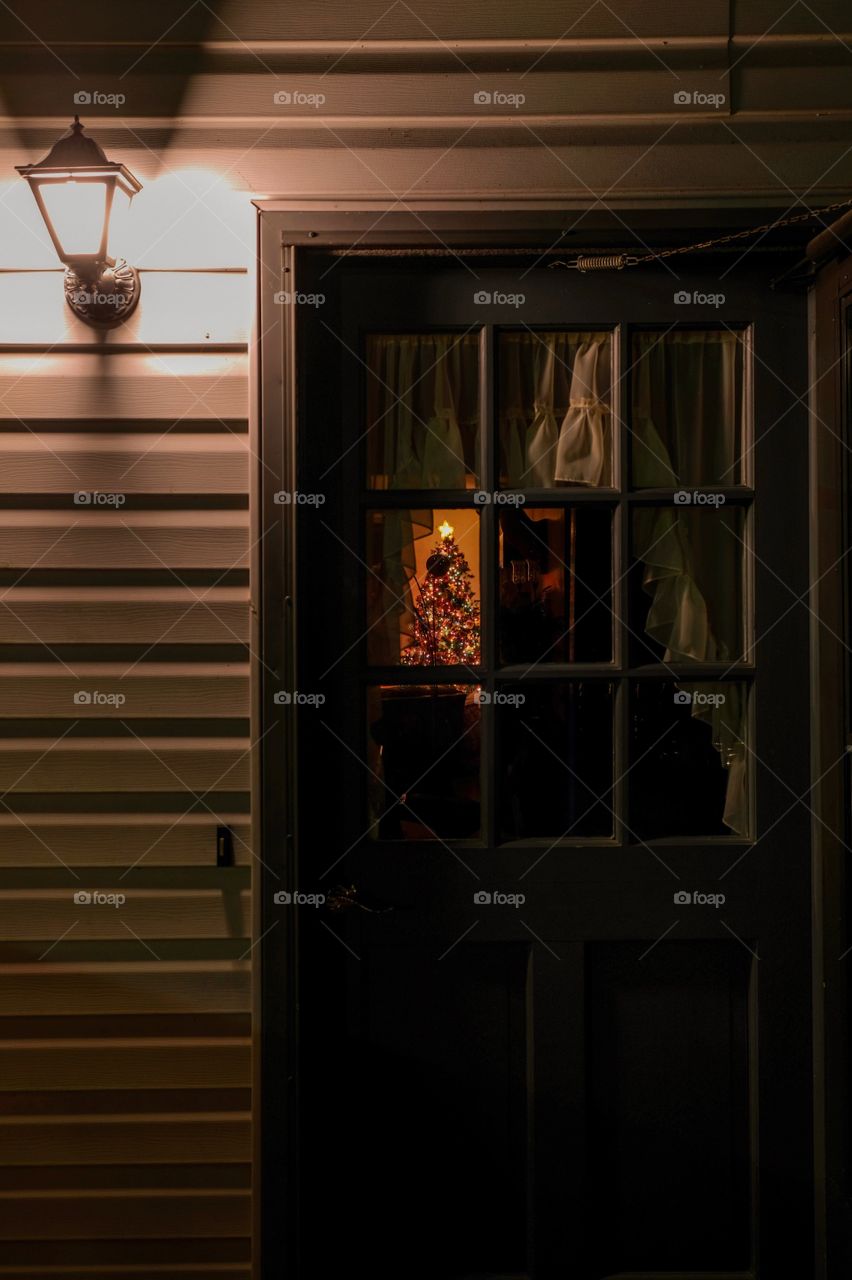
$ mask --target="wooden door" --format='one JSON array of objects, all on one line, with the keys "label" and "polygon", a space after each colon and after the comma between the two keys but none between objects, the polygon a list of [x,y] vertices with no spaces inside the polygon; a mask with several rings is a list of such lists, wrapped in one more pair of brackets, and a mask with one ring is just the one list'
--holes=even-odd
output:
[{"label": "wooden door", "polygon": [[[472,260],[343,259],[321,251],[285,255],[277,323],[293,332],[290,454],[267,448],[270,538],[266,608],[281,619],[282,648],[270,647],[262,697],[267,728],[266,952],[267,1248],[275,1256],[298,1229],[301,1274],[439,1277],[806,1276],[812,1273],[809,816],[807,612],[794,601],[807,587],[806,363],[802,298],[768,292],[766,267],[672,275],[660,269],[603,278]],[[277,1180],[298,1125],[289,1185]]]}]

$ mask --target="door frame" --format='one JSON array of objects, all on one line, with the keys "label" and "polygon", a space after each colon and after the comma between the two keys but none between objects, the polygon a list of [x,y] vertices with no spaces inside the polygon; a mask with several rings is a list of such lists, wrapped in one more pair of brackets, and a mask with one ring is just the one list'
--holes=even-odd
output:
[{"label": "door frame", "polygon": [[[296,488],[298,308],[274,304],[285,274],[292,292],[298,292],[302,251],[324,249],[422,257],[428,251],[443,259],[456,250],[498,257],[501,250],[529,255],[559,250],[558,257],[590,252],[633,251],[627,221],[655,242],[660,236],[693,240],[773,218],[777,211],[766,204],[737,207],[724,200],[698,208],[644,207],[616,214],[604,209],[585,215],[548,196],[526,203],[467,199],[258,201],[257,300],[252,347],[251,441],[252,455],[252,641],[253,845],[258,864],[253,903],[253,1007],[254,1277],[299,1276],[299,1143],[298,912],[272,913],[272,893],[297,888],[298,851],[295,845],[298,743],[294,716],[276,720],[269,711],[278,688],[295,688],[298,612],[296,598],[296,506],[276,504],[275,492]],[[839,1114],[838,1089],[826,1096],[824,1043],[827,1016],[837,1009],[820,984],[826,948],[824,900],[837,888],[837,861],[816,863],[823,799],[818,795],[812,847],[814,998],[813,1004],[815,1137],[830,1131]],[[816,446],[812,432],[810,499],[812,583],[837,531],[820,524],[816,472],[827,478],[838,475]],[[814,1146],[816,1278],[826,1247],[826,1183],[832,1162],[829,1149],[817,1140]],[[811,645],[811,687],[821,711],[830,700],[824,667]],[[818,607],[837,612],[828,585],[818,593]],[[830,716],[819,720],[820,739],[831,732]],[[811,778],[818,779],[816,748],[812,748]],[[586,241],[568,229],[582,220]],[[267,601],[282,601],[280,610],[265,607]],[[836,794],[826,804],[836,812]],[[825,629],[813,624],[812,638]]]},{"label": "door frame", "polygon": [[811,674],[814,715],[811,764],[813,817],[812,822],[814,1041],[814,1119],[817,1228],[823,1233],[827,1256],[822,1274],[829,1280],[848,1275],[852,1262],[852,1130],[852,1111],[848,1096],[852,1018],[848,969],[850,889],[845,847],[850,838],[850,799],[852,795],[849,748],[852,736],[848,646],[852,633],[846,553],[852,544],[848,492],[852,471],[847,454],[852,444],[852,262],[848,244],[852,217],[846,213],[810,243],[806,253],[816,272],[809,299],[811,428],[810,439],[811,583]]}]

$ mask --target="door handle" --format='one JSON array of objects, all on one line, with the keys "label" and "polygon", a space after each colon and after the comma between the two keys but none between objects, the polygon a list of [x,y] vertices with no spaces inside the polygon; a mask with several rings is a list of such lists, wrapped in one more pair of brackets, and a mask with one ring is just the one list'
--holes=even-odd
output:
[{"label": "door handle", "polygon": [[373,902],[369,903],[361,899],[359,891],[355,885],[348,885],[338,884],[328,894],[326,900],[327,907],[333,912],[338,913],[356,909],[372,914],[383,914],[391,912],[397,908],[392,904]]}]

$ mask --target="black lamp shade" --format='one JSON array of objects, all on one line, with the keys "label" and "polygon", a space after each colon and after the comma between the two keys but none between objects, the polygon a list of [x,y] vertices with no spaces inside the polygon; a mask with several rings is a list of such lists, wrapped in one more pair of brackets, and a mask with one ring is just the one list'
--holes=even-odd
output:
[{"label": "black lamp shade", "polygon": [[128,202],[141,188],[141,184],[124,164],[109,161],[102,149],[92,138],[84,135],[84,128],[76,116],[75,121],[44,158],[36,164],[16,167],[18,171],[29,183],[60,260],[81,275],[92,275],[116,262],[109,252],[109,234],[111,217],[117,202]]}]

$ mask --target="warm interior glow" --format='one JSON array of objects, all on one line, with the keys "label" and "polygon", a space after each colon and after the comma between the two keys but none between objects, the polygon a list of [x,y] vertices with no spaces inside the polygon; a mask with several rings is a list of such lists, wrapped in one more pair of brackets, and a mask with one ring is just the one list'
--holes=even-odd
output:
[{"label": "warm interior glow", "polygon": [[[422,581],[427,571],[426,562],[435,549],[439,538],[446,536],[445,530],[449,528],[468,562],[473,575],[473,585],[476,595],[480,596],[480,522],[478,510],[444,509],[433,509],[433,534],[416,539],[414,544],[416,576]],[[448,518],[451,513],[457,521],[457,526],[451,525]]]},{"label": "warm interior glow", "polygon": [[98,254],[103,232],[107,184],[99,181],[81,182],[70,180],[57,183],[44,182],[40,184],[40,191],[56,234],[62,247],[63,254],[69,256]]},{"label": "warm interior glow", "polygon": [[[414,543],[416,583],[412,587],[414,599],[422,603],[423,593],[437,589],[438,595],[446,598],[447,585],[450,580],[441,571],[436,578],[430,574],[429,561],[434,553],[450,546],[448,539],[452,537],[471,574],[469,588],[473,595],[475,606],[475,622],[479,621],[481,595],[480,572],[480,520],[478,509],[434,509],[432,511],[432,533],[416,537]],[[438,626],[438,635],[442,644],[448,631],[459,633],[463,626],[463,618],[459,612],[456,626],[448,616]],[[410,645],[410,635],[401,635],[400,640],[400,655],[404,654]],[[468,660],[459,655],[448,659],[453,662]],[[449,515],[454,517],[456,524],[450,524]]]}]

